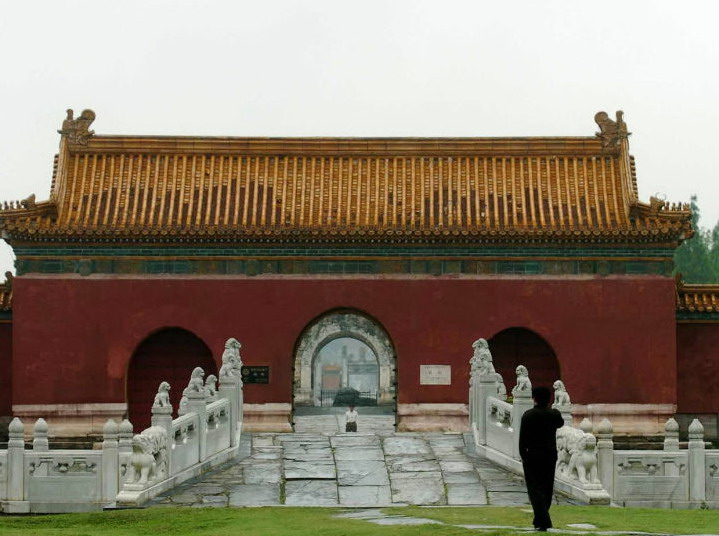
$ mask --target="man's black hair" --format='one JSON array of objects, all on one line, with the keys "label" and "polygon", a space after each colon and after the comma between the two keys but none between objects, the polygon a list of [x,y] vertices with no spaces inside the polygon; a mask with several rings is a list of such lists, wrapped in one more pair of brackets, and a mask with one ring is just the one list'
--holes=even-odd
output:
[{"label": "man's black hair", "polygon": [[548,406],[550,400],[551,394],[550,389],[544,386],[541,386],[532,388],[532,397],[536,403],[538,407],[544,407]]}]

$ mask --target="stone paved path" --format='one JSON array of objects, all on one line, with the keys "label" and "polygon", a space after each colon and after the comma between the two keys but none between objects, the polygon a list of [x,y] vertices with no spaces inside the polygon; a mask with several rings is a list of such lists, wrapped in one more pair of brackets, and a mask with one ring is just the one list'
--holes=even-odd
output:
[{"label": "stone paved path", "polygon": [[[435,433],[395,433],[391,424],[382,417],[370,428],[366,421],[364,428],[377,432],[345,433],[337,431],[338,421],[331,414],[323,423],[315,416],[296,424],[297,432],[290,434],[258,433],[242,439],[251,447],[245,458],[227,464],[200,478],[186,483],[157,498],[152,505],[218,506],[252,506],[275,505],[310,506],[386,506],[410,504],[425,505],[527,505],[528,501],[523,480],[472,454],[463,435]],[[336,428],[328,430],[328,424]]]}]

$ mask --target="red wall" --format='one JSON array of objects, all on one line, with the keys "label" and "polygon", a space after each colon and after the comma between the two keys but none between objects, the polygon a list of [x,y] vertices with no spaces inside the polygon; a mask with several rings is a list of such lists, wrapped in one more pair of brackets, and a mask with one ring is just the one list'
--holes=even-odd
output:
[{"label": "red wall", "polygon": [[[291,402],[293,350],[301,331],[316,317],[337,307],[361,309],[382,324],[394,342],[398,358],[399,402],[466,402],[471,343],[478,337],[488,338],[507,327],[527,327],[545,338],[555,350],[564,380],[575,403],[676,403],[676,329],[673,279],[655,277],[566,277],[561,279],[506,277],[469,278],[460,276],[394,277],[149,277],[144,278],[27,276],[15,278],[14,300],[14,404],[102,402],[124,402],[128,362],[138,344],[156,329],[174,326],[188,329],[205,341],[219,360],[225,339],[232,336],[241,341],[244,364],[271,365],[271,384],[246,386],[246,402]],[[419,364],[452,364],[452,386],[419,386]],[[513,378],[505,378],[510,389]]]},{"label": "red wall", "polygon": [[12,363],[12,323],[9,321],[6,322],[0,321],[0,417],[12,415]]},{"label": "red wall", "polygon": [[717,413],[719,406],[719,324],[710,324],[691,323],[677,325],[678,400],[678,413]]}]

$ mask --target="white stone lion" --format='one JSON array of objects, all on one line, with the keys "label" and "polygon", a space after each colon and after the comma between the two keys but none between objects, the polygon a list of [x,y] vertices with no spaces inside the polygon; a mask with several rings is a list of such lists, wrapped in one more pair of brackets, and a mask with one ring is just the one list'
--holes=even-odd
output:
[{"label": "white stone lion", "polygon": [[520,365],[516,367],[516,384],[512,390],[512,394],[516,397],[519,393],[526,394],[531,393],[532,385],[528,373],[528,369],[524,365]]},{"label": "white stone lion", "polygon": [[583,484],[599,482],[597,465],[596,444],[596,439],[593,435],[576,428],[565,426],[557,430],[557,448],[558,454],[557,469],[560,474],[567,478],[577,480]]},{"label": "white stone lion", "polygon": [[557,380],[553,383],[554,393],[554,402],[552,406],[553,408],[567,406],[571,405],[570,397],[562,380]]},{"label": "white stone lion", "polygon": [[128,469],[127,483],[144,485],[150,482],[160,481],[167,477],[168,471],[167,461],[168,443],[167,429],[159,426],[154,426],[144,430],[142,433],[134,435],[132,441],[132,452]]}]

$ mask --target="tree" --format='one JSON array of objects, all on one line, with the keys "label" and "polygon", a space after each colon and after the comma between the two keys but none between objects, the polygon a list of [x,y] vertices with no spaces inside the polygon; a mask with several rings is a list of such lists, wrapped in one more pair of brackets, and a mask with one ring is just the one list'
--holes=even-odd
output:
[{"label": "tree", "polygon": [[719,222],[711,232],[700,227],[699,223],[700,217],[700,212],[697,202],[696,194],[691,199],[692,223],[695,233],[692,238],[683,242],[675,252],[674,259],[675,267],[674,271],[682,273],[685,283],[719,283]]}]

